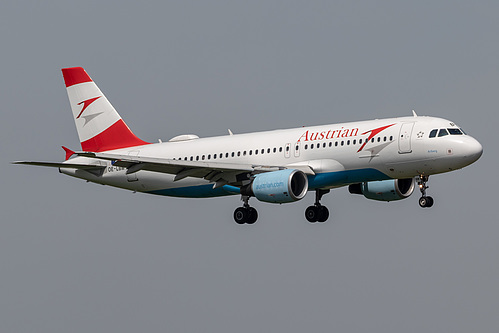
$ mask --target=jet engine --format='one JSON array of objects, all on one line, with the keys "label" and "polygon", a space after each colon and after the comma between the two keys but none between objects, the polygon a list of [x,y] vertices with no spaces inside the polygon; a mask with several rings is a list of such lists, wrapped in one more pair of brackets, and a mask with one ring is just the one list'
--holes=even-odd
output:
[{"label": "jet engine", "polygon": [[413,193],[415,186],[415,178],[408,178],[406,179],[394,179],[390,180],[366,182],[349,185],[349,192],[353,194],[361,194],[369,199],[381,201],[392,201],[404,199],[408,197]]},{"label": "jet engine", "polygon": [[241,194],[255,197],[260,201],[272,203],[285,203],[297,201],[301,199],[306,195],[308,188],[308,178],[302,171],[294,169],[287,169],[283,170],[257,174],[254,178],[251,183],[241,188]]}]

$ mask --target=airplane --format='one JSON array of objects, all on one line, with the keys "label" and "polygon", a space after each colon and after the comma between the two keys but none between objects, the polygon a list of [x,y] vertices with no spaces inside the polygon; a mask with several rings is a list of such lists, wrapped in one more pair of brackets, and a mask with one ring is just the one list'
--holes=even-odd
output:
[{"label": "airplane", "polygon": [[418,204],[425,209],[433,206],[434,199],[426,194],[429,176],[460,169],[477,161],[483,153],[482,145],[453,122],[445,119],[417,115],[414,111],[412,116],[305,127],[239,134],[229,133],[223,136],[201,138],[193,134],[178,135],[165,142],[152,143],[141,140],[134,134],[98,87],[82,67],[63,68],[62,72],[81,145],[81,152],[64,147],[66,157],[64,162],[17,161],[12,163],[58,168],[61,173],[88,181],[138,192],[174,197],[199,198],[240,195],[244,205],[235,209],[233,216],[237,224],[254,224],[258,218],[257,210],[249,205],[249,199],[253,197],[262,202],[279,204],[295,202],[304,198],[308,191],[315,191],[315,202],[305,210],[305,217],[310,222],[325,222],[329,216],[328,208],[319,202],[332,189],[348,186],[349,193],[362,195],[369,200],[392,201],[408,198],[418,186],[421,193]]}]

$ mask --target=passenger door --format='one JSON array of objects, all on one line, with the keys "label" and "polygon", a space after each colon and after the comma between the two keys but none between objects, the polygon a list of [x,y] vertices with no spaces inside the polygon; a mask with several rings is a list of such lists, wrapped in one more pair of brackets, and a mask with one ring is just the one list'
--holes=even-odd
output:
[{"label": "passenger door", "polygon": [[410,153],[412,152],[411,143],[412,132],[413,130],[414,124],[413,122],[411,123],[403,123],[400,129],[398,144],[399,146],[399,153],[402,154],[406,153]]}]

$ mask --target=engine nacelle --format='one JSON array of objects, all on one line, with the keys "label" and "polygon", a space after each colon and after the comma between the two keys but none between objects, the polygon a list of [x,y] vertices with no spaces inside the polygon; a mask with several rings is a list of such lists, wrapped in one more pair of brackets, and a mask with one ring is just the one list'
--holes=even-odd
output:
[{"label": "engine nacelle", "polygon": [[287,169],[283,170],[275,171],[265,173],[257,174],[254,178],[252,182],[241,189],[241,194],[245,195],[254,196],[261,201],[272,203],[284,203],[293,202],[301,199],[306,195],[308,188],[308,178],[302,171],[294,169]]},{"label": "engine nacelle", "polygon": [[413,193],[415,186],[415,182],[414,178],[409,178],[405,179],[397,179],[380,181],[376,181],[353,184],[349,186],[349,192],[353,194],[361,194],[369,199],[381,201],[392,201],[404,199],[408,197]]}]

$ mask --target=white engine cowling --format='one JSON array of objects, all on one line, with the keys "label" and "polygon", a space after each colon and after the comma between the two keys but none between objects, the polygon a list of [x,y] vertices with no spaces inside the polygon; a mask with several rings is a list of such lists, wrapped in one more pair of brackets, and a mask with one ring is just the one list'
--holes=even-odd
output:
[{"label": "white engine cowling", "polygon": [[396,179],[380,181],[376,181],[353,184],[349,186],[349,192],[353,194],[361,194],[369,199],[381,201],[392,201],[404,199],[408,197],[413,193],[415,186],[415,182],[414,178],[409,178],[405,179]]},{"label": "white engine cowling", "polygon": [[245,195],[254,196],[261,201],[272,203],[284,203],[293,202],[301,199],[306,195],[308,188],[308,178],[302,171],[294,169],[287,169],[283,170],[275,171],[265,173],[257,174],[249,185],[247,185],[241,189],[241,194]]}]

